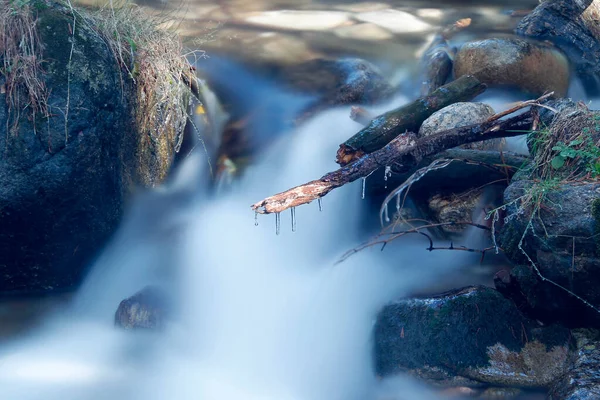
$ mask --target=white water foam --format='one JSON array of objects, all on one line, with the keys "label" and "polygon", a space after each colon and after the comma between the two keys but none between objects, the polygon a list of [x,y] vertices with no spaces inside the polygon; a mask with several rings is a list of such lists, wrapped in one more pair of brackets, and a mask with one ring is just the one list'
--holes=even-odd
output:
[{"label": "white water foam", "polygon": [[[425,252],[427,244],[411,237],[388,246],[384,252],[371,248],[334,267],[339,255],[368,238],[360,229],[361,181],[335,191],[324,198],[322,213],[316,202],[296,209],[297,229],[292,233],[290,212],[281,215],[281,235],[275,236],[275,216],[259,216],[257,227],[249,205],[266,196],[314,178],[336,168],[333,157],[338,144],[358,129],[345,109],[325,112],[279,142],[226,193],[214,199],[197,188],[199,169],[192,158],[170,187],[146,194],[135,203],[121,229],[101,257],[68,312],[52,317],[44,326],[29,336],[0,348],[0,398],[24,400],[147,400],[194,399],[213,400],[253,399],[301,400],[424,399],[436,397],[431,392],[401,378],[381,384],[373,372],[371,333],[377,311],[388,301],[451,275],[453,267],[469,262],[468,256],[458,252]],[[175,297],[175,319],[160,333],[122,332],[111,325],[119,302],[148,284],[158,285]]]}]

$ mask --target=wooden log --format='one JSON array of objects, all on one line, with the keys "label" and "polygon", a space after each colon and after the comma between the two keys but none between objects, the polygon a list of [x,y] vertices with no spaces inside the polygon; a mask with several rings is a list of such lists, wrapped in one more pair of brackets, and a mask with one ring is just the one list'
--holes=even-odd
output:
[{"label": "wooden log", "polygon": [[382,148],[400,134],[407,132],[417,132],[422,122],[435,112],[453,103],[471,100],[485,90],[485,86],[472,76],[462,76],[456,80],[439,88],[427,96],[418,99],[401,107],[385,113],[373,119],[367,126],[341,145],[337,153],[336,162],[342,166]]},{"label": "wooden log", "polygon": [[318,179],[293,188],[260,201],[251,206],[254,211],[262,214],[279,213],[287,209],[309,203],[324,196],[334,189],[368,175],[379,168],[399,163],[404,166],[417,165],[423,158],[450,148],[463,144],[495,138],[517,136],[530,129],[533,119],[531,110],[506,120],[501,120],[492,118],[485,123],[452,129],[419,139],[412,133],[399,135],[382,148],[364,156],[348,165],[329,173]]}]

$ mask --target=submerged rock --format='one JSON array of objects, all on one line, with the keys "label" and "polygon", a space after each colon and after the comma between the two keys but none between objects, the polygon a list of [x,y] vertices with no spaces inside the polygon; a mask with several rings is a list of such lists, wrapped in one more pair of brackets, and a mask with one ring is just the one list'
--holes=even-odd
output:
[{"label": "submerged rock", "polygon": [[165,324],[165,320],[168,315],[168,306],[165,295],[159,289],[149,286],[121,302],[115,314],[115,326],[127,329],[149,329],[153,330],[162,328]]},{"label": "submerged rock", "polygon": [[558,326],[543,326],[523,315],[512,302],[490,287],[476,286],[445,293],[435,297],[400,300],[385,307],[378,316],[375,328],[375,364],[378,375],[385,376],[406,372],[430,379],[441,376],[459,376],[477,382],[495,385],[527,387],[546,387],[565,372],[570,364],[569,342],[570,336],[568,329]]},{"label": "submerged rock", "polygon": [[565,97],[570,81],[570,69],[568,60],[560,51],[551,46],[516,38],[495,38],[465,43],[457,52],[454,62],[454,75],[458,77],[465,75],[475,75],[481,82],[491,85],[504,85],[518,88],[533,95],[538,96],[546,92],[553,91],[556,97]]},{"label": "submerged rock", "polygon": [[375,104],[390,99],[395,92],[394,88],[381,73],[377,67],[366,60],[355,58],[342,58],[337,60],[317,59],[284,68],[279,71],[278,78],[291,88],[299,92],[320,97],[318,105],[313,107],[323,108],[327,106],[332,106],[346,104],[361,104],[366,105]]},{"label": "submerged rock", "polygon": [[[12,30],[17,47],[10,49],[11,43],[0,43],[0,58],[5,65],[13,63],[8,52],[28,51],[30,45],[39,50],[39,54],[24,54],[20,60],[44,60],[43,66],[18,64],[22,70],[15,76],[3,69],[0,80],[0,292],[45,291],[72,287],[81,280],[85,266],[117,226],[125,200],[136,186],[153,186],[166,178],[185,120],[186,89],[169,75],[160,87],[142,86],[143,74],[153,74],[151,63],[165,61],[153,59],[139,41],[136,63],[139,75],[135,82],[119,63],[107,44],[112,38],[103,37],[100,29],[94,29],[94,20],[61,4],[39,0],[34,7],[26,5],[4,15],[7,30]],[[31,18],[30,28],[35,30],[40,42],[27,44],[31,33],[24,34],[16,28],[18,18]],[[155,103],[154,95],[165,96]],[[36,86],[32,86],[32,75],[36,77]],[[159,39],[152,46],[162,46]]]},{"label": "submerged rock", "polygon": [[[428,207],[435,222],[440,223],[457,223],[472,222],[481,223],[485,216],[482,208],[480,218],[474,218],[474,214],[478,205],[481,209],[484,195],[483,189],[478,189],[459,194],[449,194],[447,195],[437,194],[430,198],[428,202]],[[441,230],[448,234],[455,234],[463,232],[467,227],[467,225],[448,225],[441,227]]]}]

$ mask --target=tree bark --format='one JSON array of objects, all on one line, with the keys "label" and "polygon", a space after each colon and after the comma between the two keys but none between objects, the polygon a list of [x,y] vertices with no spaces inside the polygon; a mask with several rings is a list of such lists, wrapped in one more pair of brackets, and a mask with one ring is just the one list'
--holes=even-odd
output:
[{"label": "tree bark", "polygon": [[452,129],[419,139],[412,133],[402,134],[398,136],[382,148],[364,156],[348,165],[327,174],[320,178],[267,198],[251,206],[254,211],[262,214],[279,213],[287,209],[309,203],[324,196],[334,189],[368,175],[379,168],[391,165],[395,163],[400,163],[405,167],[416,165],[424,158],[450,148],[463,144],[489,139],[522,135],[524,131],[530,129],[533,119],[531,110],[503,121],[493,117],[485,123]]},{"label": "tree bark", "polygon": [[437,111],[451,104],[462,101],[468,101],[485,91],[485,86],[472,76],[462,76],[456,80],[436,90],[429,95],[418,99],[408,104],[385,113],[373,119],[367,126],[341,145],[337,153],[337,163],[343,166],[367,154],[382,148],[396,137],[406,132],[417,132],[424,120]]}]

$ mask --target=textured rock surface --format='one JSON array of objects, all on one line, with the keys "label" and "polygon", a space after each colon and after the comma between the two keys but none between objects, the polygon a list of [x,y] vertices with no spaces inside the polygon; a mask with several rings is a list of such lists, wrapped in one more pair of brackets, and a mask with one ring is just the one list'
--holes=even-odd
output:
[{"label": "textured rock surface", "polygon": [[600,398],[600,333],[596,330],[590,330],[582,329],[573,331],[573,337],[575,338],[577,347],[577,355],[574,364],[564,376],[554,384],[551,390],[549,400],[590,400]]},{"label": "textured rock surface", "polygon": [[561,186],[545,194],[544,205],[532,220],[532,224],[521,242],[531,214],[531,205],[523,204],[520,199],[534,184],[530,181],[525,180],[512,183],[504,193],[504,203],[508,205],[506,213],[510,217],[498,236],[500,245],[509,259],[520,266],[511,271],[512,278],[518,283],[518,292],[524,295],[531,310],[539,318],[550,321],[562,320],[578,326],[598,325],[600,321],[599,314],[565,291],[541,279],[527,258],[528,256],[543,276],[568,289],[592,304],[600,304],[600,243],[597,236],[600,225],[600,184],[596,183],[583,184],[577,183]]},{"label": "textured rock surface", "polygon": [[465,43],[458,51],[454,61],[454,75],[457,77],[468,74],[476,76],[481,82],[491,85],[506,85],[518,88],[533,95],[540,95],[549,91],[554,91],[557,98],[566,95],[570,80],[569,63],[565,56],[558,50],[550,46],[539,44],[518,38],[502,39],[497,38]]},{"label": "textured rock surface", "polygon": [[505,386],[538,387],[547,386],[567,370],[570,363],[569,343],[570,335],[568,330],[559,326],[542,327],[537,322],[526,317],[517,309],[513,302],[505,298],[497,291],[487,287],[480,286],[465,288],[430,298],[400,300],[385,307],[378,316],[375,328],[375,348],[376,370],[381,377],[407,371],[420,376],[447,374],[461,376],[479,382]]},{"label": "textured rock surface", "polygon": [[153,330],[162,328],[168,315],[168,306],[165,297],[161,291],[153,287],[146,287],[139,292],[121,302],[115,314],[115,325],[125,329],[149,329]]},{"label": "textured rock surface", "polygon": [[426,136],[446,130],[459,127],[483,122],[495,114],[493,108],[486,104],[482,103],[460,102],[444,108],[434,113],[427,119],[423,123],[419,131],[419,136]]},{"label": "textured rock surface", "polygon": [[[134,111],[136,88],[122,71],[102,38],[80,19],[72,37],[73,16],[68,8],[52,3],[40,3],[37,11],[37,28],[43,47],[43,70],[41,76],[49,92],[47,103],[50,115],[47,119],[38,113],[34,119],[28,109],[20,110],[17,118],[3,89],[0,94],[0,292],[29,291],[44,291],[71,287],[80,281],[86,264],[113,231],[120,218],[124,200],[135,186],[152,186],[165,178],[172,161],[177,132],[170,128],[158,137],[137,130]],[[0,73],[0,87],[4,87],[6,78]]]},{"label": "textured rock surface", "polygon": [[517,34],[538,40],[552,42],[566,54],[573,65],[576,72],[583,81],[587,93],[597,95],[599,88],[597,77],[600,70],[600,33],[598,21],[600,14],[600,2],[596,0],[555,0],[542,2],[535,11],[523,18],[516,30]]},{"label": "textured rock surface", "polygon": [[[449,106],[432,114],[428,119],[424,121],[419,130],[419,136],[426,136],[446,130],[481,123],[485,121],[495,114],[493,108],[486,104],[482,103],[460,102]],[[481,142],[477,142],[461,146],[461,148],[483,150],[497,150],[503,142],[502,138]]]},{"label": "textured rock surface", "polygon": [[[483,194],[483,189],[479,189],[460,194],[446,195],[437,194],[430,198],[428,202],[428,206],[432,213],[435,221],[439,223],[456,222],[482,222],[480,221],[474,221],[473,214],[477,206],[481,206]],[[467,225],[449,225],[441,228],[444,232],[452,234],[461,233],[466,229]],[[481,220],[484,218],[478,218]]]}]

